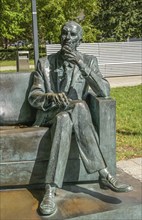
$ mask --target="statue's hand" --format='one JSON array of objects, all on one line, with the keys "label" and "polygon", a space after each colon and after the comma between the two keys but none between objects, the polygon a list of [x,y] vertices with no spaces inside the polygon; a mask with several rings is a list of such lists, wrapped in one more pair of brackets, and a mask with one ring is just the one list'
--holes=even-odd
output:
[{"label": "statue's hand", "polygon": [[88,75],[90,71],[91,70],[87,68],[89,68],[84,61],[84,58],[82,54],[77,51],[72,51],[72,49],[68,46],[67,45],[63,47],[62,50],[63,56],[65,60],[74,64],[78,65],[79,68],[83,76],[86,76],[84,77],[88,76]]},{"label": "statue's hand", "polygon": [[62,50],[63,56],[65,60],[74,64],[77,64],[79,67],[80,68],[84,67],[84,59],[82,55],[81,53],[80,55],[80,53],[76,51],[72,51],[72,49],[68,46],[67,45],[63,47]]},{"label": "statue's hand", "polygon": [[66,95],[64,94],[66,93],[48,93],[46,94],[48,99],[48,100],[52,102],[57,106],[63,108],[61,107],[65,107],[69,105],[69,101]]}]

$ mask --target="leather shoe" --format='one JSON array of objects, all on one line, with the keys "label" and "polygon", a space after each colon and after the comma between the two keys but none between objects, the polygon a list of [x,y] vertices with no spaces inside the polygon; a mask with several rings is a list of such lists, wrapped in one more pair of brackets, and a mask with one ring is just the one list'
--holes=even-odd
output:
[{"label": "leather shoe", "polygon": [[112,176],[108,173],[106,177],[104,177],[100,176],[99,179],[99,184],[101,189],[111,189],[112,191],[119,192],[128,192],[133,190],[133,187],[129,185],[120,183],[116,180],[116,178]]},{"label": "leather shoe", "polygon": [[46,191],[42,201],[40,204],[40,212],[44,215],[51,215],[55,213],[57,209],[57,206],[56,205],[54,195],[55,197],[55,188],[51,187],[48,183],[48,185],[46,185]]}]

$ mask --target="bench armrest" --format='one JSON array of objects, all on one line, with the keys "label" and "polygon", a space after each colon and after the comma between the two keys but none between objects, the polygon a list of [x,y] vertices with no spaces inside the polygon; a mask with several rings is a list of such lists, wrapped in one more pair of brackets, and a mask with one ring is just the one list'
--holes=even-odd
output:
[{"label": "bench armrest", "polygon": [[[115,174],[116,162],[116,101],[111,98],[97,97],[91,93],[88,93],[87,98],[86,96],[86,101],[89,107],[94,125],[98,134],[100,142],[100,147],[101,151],[109,169],[114,174]],[[112,157],[113,154],[113,159]]]}]

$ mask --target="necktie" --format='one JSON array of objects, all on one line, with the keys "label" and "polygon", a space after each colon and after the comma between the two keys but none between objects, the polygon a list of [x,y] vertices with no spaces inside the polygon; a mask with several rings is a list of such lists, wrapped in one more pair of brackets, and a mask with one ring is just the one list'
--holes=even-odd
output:
[{"label": "necktie", "polygon": [[74,69],[74,65],[66,61],[64,61],[63,67],[64,71],[63,78],[60,83],[60,92],[65,92],[67,93],[70,87],[71,81],[72,83],[72,77]]}]

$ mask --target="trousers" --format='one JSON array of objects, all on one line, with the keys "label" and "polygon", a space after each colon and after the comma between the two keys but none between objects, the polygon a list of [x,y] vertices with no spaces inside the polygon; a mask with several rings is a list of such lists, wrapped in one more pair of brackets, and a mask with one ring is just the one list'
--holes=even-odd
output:
[{"label": "trousers", "polygon": [[99,146],[99,140],[98,135],[93,124],[89,108],[85,101],[79,100],[74,102],[72,109],[58,113],[54,118],[52,123],[51,130],[51,134],[52,144],[49,161],[47,170],[46,175],[46,183],[54,184],[60,188],[62,188],[65,171],[70,150],[71,143],[72,131],[74,131],[78,148],[79,150],[80,156],[86,169],[87,173],[92,173],[100,170],[106,168],[106,164],[105,162]]}]

